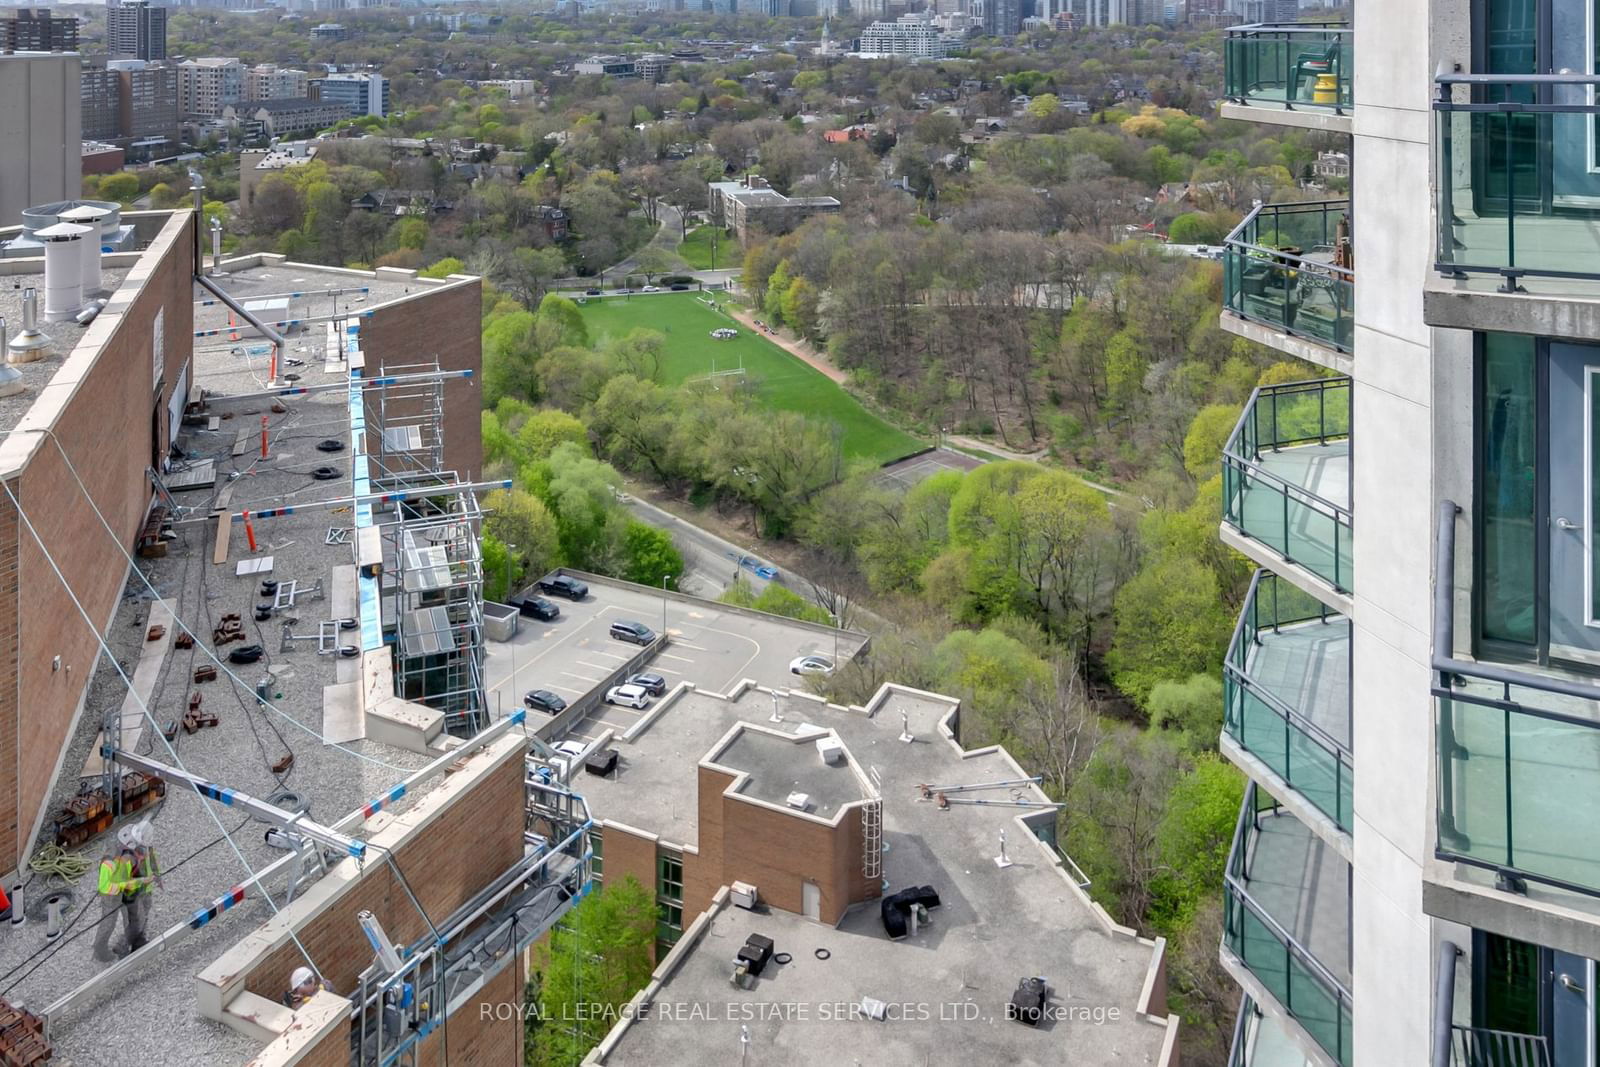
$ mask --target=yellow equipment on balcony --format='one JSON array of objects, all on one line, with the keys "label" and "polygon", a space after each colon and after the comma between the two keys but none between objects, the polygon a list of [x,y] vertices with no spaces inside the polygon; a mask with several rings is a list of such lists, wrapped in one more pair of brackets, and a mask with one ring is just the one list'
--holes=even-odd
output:
[{"label": "yellow equipment on balcony", "polygon": [[1313,100],[1314,104],[1334,106],[1339,103],[1339,92],[1337,75],[1330,73],[1319,73],[1316,78],[1313,88]]}]

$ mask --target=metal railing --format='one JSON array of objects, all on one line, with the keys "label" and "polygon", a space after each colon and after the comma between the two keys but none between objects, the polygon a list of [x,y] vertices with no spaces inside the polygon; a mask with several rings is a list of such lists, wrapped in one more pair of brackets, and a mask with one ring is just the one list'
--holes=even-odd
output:
[{"label": "metal railing", "polygon": [[1551,1067],[1552,1062],[1549,1044],[1546,1036],[1457,1025],[1453,1022],[1456,960],[1462,953],[1452,941],[1442,941],[1438,950],[1434,1007],[1432,1067]]},{"label": "metal railing", "polygon": [[1353,580],[1352,555],[1353,516],[1350,510],[1263,468],[1261,455],[1290,448],[1350,439],[1351,429],[1351,381],[1346,377],[1258,387],[1253,393],[1223,451],[1223,520],[1241,534],[1265,544],[1287,561],[1307,569],[1344,594],[1351,591]]},{"label": "metal railing", "polygon": [[1349,200],[1259,205],[1226,237],[1223,254],[1225,310],[1246,319],[1346,352],[1352,351],[1355,316],[1355,272],[1349,265],[1352,246]]},{"label": "metal railing", "polygon": [[1519,892],[1528,879],[1590,896],[1600,896],[1600,846],[1590,818],[1574,809],[1575,802],[1600,795],[1600,767],[1592,758],[1600,743],[1600,685],[1454,658],[1455,526],[1459,508],[1448,499],[1439,504],[1434,585],[1434,644],[1431,666],[1435,672],[1437,780],[1437,857],[1496,871],[1500,888]]},{"label": "metal railing", "polygon": [[1514,75],[1449,74],[1435,78],[1435,187],[1437,191],[1436,269],[1443,274],[1498,273],[1505,279],[1500,291],[1517,291],[1517,279],[1525,275],[1587,279],[1600,278],[1600,182],[1593,177],[1600,168],[1600,143],[1594,135],[1600,126],[1600,75],[1568,74]]},{"label": "metal railing", "polygon": [[1278,633],[1282,627],[1343,618],[1315,598],[1266,571],[1255,572],[1224,662],[1224,731],[1242,747],[1264,763],[1287,784],[1347,832],[1352,829],[1353,756],[1346,742],[1336,738],[1252,677],[1250,667],[1252,652],[1260,646],[1262,633]]},{"label": "metal railing", "polygon": [[1315,956],[1253,899],[1249,891],[1249,859],[1254,839],[1259,832],[1261,811],[1278,811],[1277,803],[1259,804],[1255,784],[1248,784],[1227,863],[1224,888],[1225,924],[1222,946],[1241,962],[1292,1018],[1338,1063],[1348,1066],[1351,1060],[1352,999],[1349,990]]},{"label": "metal railing", "polygon": [[1226,28],[1224,32],[1224,95],[1230,102],[1247,105],[1269,105],[1276,108],[1344,114],[1352,106],[1353,32],[1344,22],[1257,24]]},{"label": "metal railing", "polygon": [[494,977],[519,959],[522,951],[558,921],[590,888],[588,832],[593,825],[584,798],[551,784],[531,764],[525,775],[525,838],[530,844],[522,859],[435,928],[408,948],[401,969],[385,975],[377,964],[362,975],[351,999],[351,1067],[389,1067],[416,1062],[421,1042],[476,995]]}]

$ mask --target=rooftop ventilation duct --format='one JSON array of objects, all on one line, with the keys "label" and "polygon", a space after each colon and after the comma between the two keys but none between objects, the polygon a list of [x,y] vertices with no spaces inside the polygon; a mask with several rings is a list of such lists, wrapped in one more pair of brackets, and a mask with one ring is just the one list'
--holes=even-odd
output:
[{"label": "rooftop ventilation duct", "polygon": [[46,322],[58,322],[73,318],[81,308],[83,301],[83,283],[82,240],[93,231],[90,227],[69,223],[60,223],[35,231],[34,237],[45,245],[45,299],[44,314]]},{"label": "rooftop ventilation duct", "polygon": [[9,363],[22,363],[35,361],[43,357],[44,351],[53,343],[50,337],[37,328],[37,289],[28,286],[23,292],[23,328],[20,334],[8,342],[6,358]]},{"label": "rooftop ventilation duct", "polygon": [[[25,387],[21,372],[8,365],[0,364],[0,397],[15,395],[24,391]],[[5,349],[8,338],[7,322],[4,318],[0,318],[0,352]]]},{"label": "rooftop ventilation duct", "polygon": [[81,204],[62,213],[59,218],[62,223],[87,226],[91,232],[82,240],[82,297],[87,300],[102,293],[101,248],[102,221],[110,213],[102,208],[89,204]]}]

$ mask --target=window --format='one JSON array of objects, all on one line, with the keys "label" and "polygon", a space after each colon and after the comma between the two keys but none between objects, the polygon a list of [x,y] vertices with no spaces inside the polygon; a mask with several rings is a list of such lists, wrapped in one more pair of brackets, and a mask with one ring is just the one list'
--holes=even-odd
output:
[{"label": "window", "polygon": [[676,943],[682,933],[683,874],[682,855],[675,853],[657,853],[657,905],[658,909],[657,932],[658,952],[663,953]]},{"label": "window", "polygon": [[1481,518],[1480,544],[1481,636],[1486,640],[1532,645],[1536,638],[1535,560],[1538,553],[1536,511],[1536,429],[1538,418],[1534,340],[1525,336],[1486,334],[1483,341],[1480,408]]},{"label": "window", "polygon": [[601,832],[597,830],[591,830],[588,835],[588,841],[591,854],[591,874],[593,882],[598,884],[602,881],[603,869],[603,837]]}]

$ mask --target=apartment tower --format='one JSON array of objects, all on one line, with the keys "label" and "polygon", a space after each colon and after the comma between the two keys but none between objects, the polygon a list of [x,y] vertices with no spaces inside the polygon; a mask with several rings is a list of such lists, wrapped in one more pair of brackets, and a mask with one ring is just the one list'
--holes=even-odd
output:
[{"label": "apartment tower", "polygon": [[1244,25],[1225,31],[1225,116],[1348,136],[1349,193],[1257,207],[1227,240],[1223,327],[1320,367],[1300,382],[1258,388],[1224,451],[1222,539],[1260,565],[1226,659],[1223,752],[1251,778],[1226,873],[1223,963],[1245,989],[1232,1061],[1242,1067],[1314,1064],[1595,1067],[1597,1051],[1595,960],[1600,954],[1600,563],[1595,552],[1600,435],[1600,140],[1596,133],[1596,22],[1588,0],[1357,1],[1350,25]]}]

